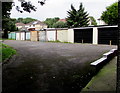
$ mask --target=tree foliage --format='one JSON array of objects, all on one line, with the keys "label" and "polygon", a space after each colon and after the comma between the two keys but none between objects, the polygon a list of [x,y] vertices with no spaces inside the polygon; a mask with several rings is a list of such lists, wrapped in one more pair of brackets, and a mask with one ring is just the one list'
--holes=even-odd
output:
[{"label": "tree foliage", "polygon": [[88,20],[89,22],[88,17],[88,13],[84,11],[86,10],[84,9],[82,4],[81,2],[78,10],[75,9],[73,5],[71,5],[71,10],[67,11],[68,12],[67,23],[69,27],[83,27],[88,26]]},{"label": "tree foliage", "polygon": [[66,22],[63,22],[59,21],[53,24],[54,29],[55,28],[64,28],[68,27]]},{"label": "tree foliage", "polygon": [[93,22],[90,24],[96,26],[97,24],[97,23],[94,17],[93,16],[89,16],[90,20]]},{"label": "tree foliage", "polygon": [[36,21],[38,19],[34,19],[32,18],[29,17],[25,18],[20,18],[16,19],[16,23],[20,22],[25,24],[29,23],[33,21]]},{"label": "tree foliage", "polygon": [[[15,24],[12,24],[15,22],[12,22],[11,18],[10,20],[10,12],[13,6],[15,6],[15,3],[11,2],[2,2],[2,29],[4,32],[3,37],[6,38],[8,37],[8,31],[10,31],[12,30],[10,29],[15,30]],[[16,9],[21,13],[23,13],[23,11],[29,12],[29,14],[32,10],[35,11],[36,11],[37,8],[33,5],[32,4],[30,1],[21,0],[17,0],[21,2],[21,6],[20,6],[16,6]],[[39,5],[44,5],[46,0],[42,0],[44,1],[39,1],[37,2],[41,4]],[[23,9],[21,11],[20,7]]]},{"label": "tree foliage", "polygon": [[11,2],[2,2],[2,29],[4,32],[3,37],[6,38],[8,37],[8,33],[7,35],[8,31],[12,31],[10,30],[14,31],[12,30],[17,30],[15,26],[15,20],[11,19],[10,16],[10,12],[12,8],[12,4],[14,3]]},{"label": "tree foliage", "polygon": [[[20,11],[18,12],[23,13],[23,11],[29,12],[30,13],[32,11],[36,11],[37,9],[38,8],[34,6],[31,2],[32,1],[19,0],[17,0],[21,2],[21,6],[20,6],[16,6],[17,11]],[[39,4],[43,6],[44,5],[46,0],[41,0],[43,1],[38,1],[38,3],[41,3]],[[19,8],[21,7],[22,9]]]},{"label": "tree foliage", "polygon": [[11,2],[2,2],[2,19],[9,18],[10,16],[10,12],[12,8],[12,4],[14,3]]},{"label": "tree foliage", "polygon": [[15,25],[16,19],[13,19],[9,18],[5,20],[9,23],[6,23],[6,25],[3,25],[3,29],[4,27],[6,31],[16,31],[17,29]]},{"label": "tree foliage", "polygon": [[43,22],[48,25],[48,28],[52,28],[55,23],[61,18],[58,17],[54,17],[56,18],[48,18]]},{"label": "tree foliage", "polygon": [[111,5],[107,7],[106,6],[106,11],[103,12],[101,18],[104,22],[105,20],[105,24],[106,23],[109,25],[117,25],[118,23],[118,2],[116,2]]}]

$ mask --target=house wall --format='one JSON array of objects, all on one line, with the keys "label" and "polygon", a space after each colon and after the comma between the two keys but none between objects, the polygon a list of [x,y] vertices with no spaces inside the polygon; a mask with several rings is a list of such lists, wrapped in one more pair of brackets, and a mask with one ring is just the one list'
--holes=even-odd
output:
[{"label": "house wall", "polygon": [[56,41],[56,30],[52,30],[54,31],[46,31],[46,34],[47,38],[46,36],[47,41]]},{"label": "house wall", "polygon": [[68,29],[68,42],[74,43],[74,30],[72,29]]},{"label": "house wall", "polygon": [[61,41],[62,42],[68,42],[68,30],[57,30],[57,40]]},{"label": "house wall", "polygon": [[44,28],[48,28],[47,27],[46,25],[41,25],[37,24],[39,25],[35,25],[35,30],[39,30]]},{"label": "house wall", "polygon": [[25,27],[31,27],[29,25],[25,25]]},{"label": "house wall", "polygon": [[15,26],[19,29],[23,27],[24,26]]},{"label": "house wall", "polygon": [[108,25],[102,20],[98,20],[98,24],[96,25]]}]

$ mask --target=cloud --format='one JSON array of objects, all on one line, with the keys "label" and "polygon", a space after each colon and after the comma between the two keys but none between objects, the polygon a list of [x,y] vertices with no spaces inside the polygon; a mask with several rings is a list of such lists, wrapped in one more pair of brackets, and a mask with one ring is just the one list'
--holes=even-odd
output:
[{"label": "cloud", "polygon": [[29,13],[25,12],[21,14],[16,11],[14,7],[11,12],[11,17],[15,18],[22,17],[30,17],[35,18],[41,20],[41,21],[46,19],[47,18],[54,17],[58,17],[63,18],[67,17],[67,12],[70,8],[71,3],[72,4],[74,5],[77,10],[81,1],[82,2],[84,7],[85,7],[85,10],[88,11],[89,14],[97,19],[100,17],[102,12],[105,11],[105,8],[116,1],[118,0],[46,0],[46,4],[42,6],[36,2],[39,0],[33,0],[31,1],[35,6],[36,4],[37,10],[38,11]]}]

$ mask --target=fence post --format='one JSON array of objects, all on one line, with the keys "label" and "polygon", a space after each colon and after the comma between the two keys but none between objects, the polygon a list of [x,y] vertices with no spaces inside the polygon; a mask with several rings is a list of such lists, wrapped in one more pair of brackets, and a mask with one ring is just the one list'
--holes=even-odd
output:
[{"label": "fence post", "polygon": [[82,44],[84,40],[82,38]]},{"label": "fence post", "polygon": [[110,45],[112,45],[112,41],[110,39]]}]

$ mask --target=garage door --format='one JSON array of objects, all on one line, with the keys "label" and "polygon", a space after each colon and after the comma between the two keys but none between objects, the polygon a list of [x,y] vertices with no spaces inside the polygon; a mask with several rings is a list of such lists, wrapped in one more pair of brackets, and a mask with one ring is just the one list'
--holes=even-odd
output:
[{"label": "garage door", "polygon": [[79,43],[92,43],[93,31],[93,29],[91,28],[89,29],[74,29],[74,42]]},{"label": "garage door", "polygon": [[30,40],[30,32],[26,32],[26,40]]},{"label": "garage door", "polygon": [[30,36],[31,40],[32,41],[38,41],[38,31],[31,31],[30,35],[31,37]]},{"label": "garage door", "polygon": [[98,44],[110,44],[111,43],[113,45],[117,45],[117,40],[118,32],[118,28],[116,27],[112,27],[110,28],[98,28]]},{"label": "garage door", "polygon": [[16,32],[16,40],[21,40],[20,36],[20,32]]},{"label": "garage door", "polygon": [[16,33],[15,32],[11,32],[12,39],[16,39]]},{"label": "garage door", "polygon": [[55,41],[56,39],[56,31],[47,31],[47,40],[50,41]]},{"label": "garage door", "polygon": [[8,35],[9,40],[10,39],[12,39],[12,34],[10,32]]},{"label": "garage door", "polygon": [[44,31],[40,31],[39,34],[39,41],[43,41],[42,42],[46,41],[46,32]]},{"label": "garage door", "polygon": [[21,32],[21,40],[25,40],[25,32]]}]

